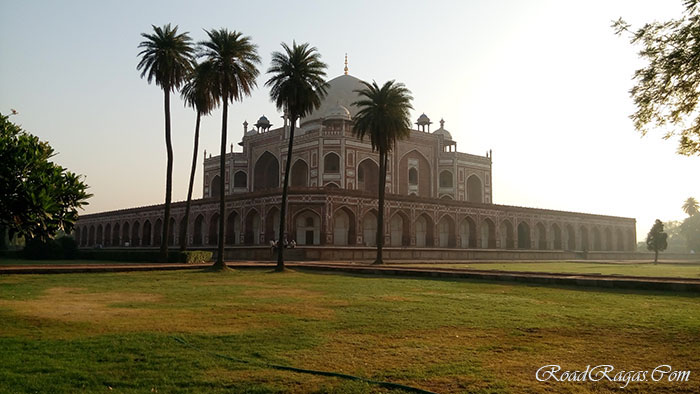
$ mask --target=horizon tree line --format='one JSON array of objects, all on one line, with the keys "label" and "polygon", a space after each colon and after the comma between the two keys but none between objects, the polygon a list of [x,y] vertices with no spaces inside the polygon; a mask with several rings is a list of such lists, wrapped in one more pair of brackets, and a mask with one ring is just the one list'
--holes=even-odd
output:
[{"label": "horizon tree line", "polygon": [[[145,40],[139,44],[141,59],[136,68],[149,83],[153,82],[164,91],[165,138],[167,155],[165,205],[160,255],[161,261],[167,261],[170,210],[172,197],[172,174],[173,160],[170,111],[170,93],[179,91],[186,106],[192,107],[196,113],[192,162],[184,221],[188,223],[196,167],[201,115],[208,115],[217,107],[222,106],[220,158],[220,183],[217,258],[211,269],[227,270],[224,259],[225,175],[228,105],[249,96],[257,86],[256,80],[259,74],[260,57],[250,37],[229,29],[205,30],[208,39],[195,45],[187,32],[179,34],[178,27],[167,24],[162,27],[152,26],[154,32],[140,34]],[[325,80],[327,65],[321,61],[321,55],[316,48],[307,43],[297,44],[294,40],[291,47],[281,42],[283,51],[273,51],[271,64],[267,71],[270,76],[264,85],[270,88],[270,98],[278,110],[288,113],[290,118],[287,155],[282,189],[279,232],[276,245],[277,255],[276,271],[285,271],[284,250],[287,245],[285,233],[289,177],[296,122],[320,107],[328,86]],[[386,161],[397,140],[408,138],[410,131],[411,92],[403,85],[392,80],[380,87],[375,81],[371,84],[362,81],[364,88],[355,91],[360,98],[352,104],[359,108],[353,133],[361,139],[368,136],[373,150],[378,152],[380,159],[380,178],[378,196],[377,257],[374,264],[382,264],[382,250],[384,238],[383,216],[385,193]],[[187,225],[180,233],[180,249],[186,249]]]}]

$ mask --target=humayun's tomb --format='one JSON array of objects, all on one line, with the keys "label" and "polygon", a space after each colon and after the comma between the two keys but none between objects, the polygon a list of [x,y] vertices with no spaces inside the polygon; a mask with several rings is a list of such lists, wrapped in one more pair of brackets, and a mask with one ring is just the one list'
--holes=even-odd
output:
[{"label": "humayun's tomb", "polygon": [[[431,120],[424,114],[418,118],[409,139],[398,142],[389,159],[386,182],[386,258],[407,259],[524,258],[564,258],[591,253],[607,254],[633,251],[636,246],[635,219],[494,204],[492,189],[492,154],[483,156],[458,152],[457,145],[441,119],[439,128],[431,131]],[[358,79],[346,73],[329,81],[327,95],[319,109],[301,120],[297,129],[291,169],[287,227],[288,238],[297,242],[296,254],[298,258],[373,259],[377,223],[378,155],[373,153],[368,139],[361,141],[352,134],[353,119],[358,109],[351,104],[359,97],[354,91],[363,87]],[[226,203],[225,228],[226,258],[270,258],[269,240],[275,240],[278,227],[281,191],[288,141],[289,122],[283,115],[280,127],[275,128],[263,115],[254,125],[243,124],[242,152],[231,152],[226,155]],[[74,232],[80,247],[156,248],[162,239],[163,205],[154,205],[80,216]],[[188,246],[195,248],[216,248],[219,214],[219,158],[204,155],[203,198],[193,200],[189,223],[183,223],[185,202],[172,203],[168,243],[177,248],[181,229],[188,225]]]}]

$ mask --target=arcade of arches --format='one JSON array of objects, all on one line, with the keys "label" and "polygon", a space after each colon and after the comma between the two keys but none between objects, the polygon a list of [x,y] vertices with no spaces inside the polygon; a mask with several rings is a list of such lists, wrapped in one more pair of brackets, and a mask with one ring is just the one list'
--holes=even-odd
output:
[{"label": "arcade of arches", "polygon": [[[385,216],[385,246],[390,247],[492,249],[512,249],[590,251],[633,251],[636,243],[633,226],[586,224],[564,221],[541,221],[512,218],[482,217],[478,215],[445,213],[439,215],[389,207]],[[376,245],[377,221],[376,209],[363,210],[358,216],[356,207],[340,204],[331,209],[322,206],[301,205],[291,210],[287,226],[288,237],[300,246],[310,245],[361,246],[371,247]],[[152,216],[129,220],[102,220],[78,225],[75,230],[76,239],[81,247],[103,246],[108,247],[158,247],[162,237],[162,221],[154,211]],[[279,209],[276,203],[257,207],[234,209],[226,212],[224,242],[227,246],[247,245],[268,245],[271,240],[276,240],[279,227]],[[214,247],[217,243],[219,214],[213,210],[193,212],[189,225],[187,241],[190,246]],[[180,239],[174,235],[183,231],[185,223],[172,217],[168,244],[175,246]],[[323,212],[333,212],[327,218]]]}]

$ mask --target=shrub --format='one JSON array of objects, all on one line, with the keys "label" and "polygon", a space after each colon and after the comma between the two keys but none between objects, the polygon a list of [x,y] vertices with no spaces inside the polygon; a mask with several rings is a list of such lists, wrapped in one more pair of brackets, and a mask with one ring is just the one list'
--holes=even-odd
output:
[{"label": "shrub", "polygon": [[44,240],[36,238],[27,241],[22,252],[24,258],[37,260],[42,259],[50,260],[53,259],[74,259],[77,254],[77,245],[73,238],[69,236],[64,236],[56,239]]},{"label": "shrub", "polygon": [[178,253],[184,258],[184,261],[181,261],[189,264],[209,262],[212,259],[213,253],[209,251],[193,250],[195,251],[186,251]]}]

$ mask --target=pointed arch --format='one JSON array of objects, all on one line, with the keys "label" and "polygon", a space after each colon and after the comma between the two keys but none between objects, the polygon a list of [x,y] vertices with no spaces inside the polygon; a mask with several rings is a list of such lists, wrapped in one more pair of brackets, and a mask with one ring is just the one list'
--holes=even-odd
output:
[{"label": "pointed arch", "polygon": [[88,230],[87,226],[83,226],[85,227],[82,227],[82,235],[81,233],[82,246],[87,246],[88,244]]},{"label": "pointed arch", "polygon": [[244,230],[244,243],[247,245],[253,245],[260,244],[260,228],[261,220],[260,215],[256,209],[251,209],[246,215]]},{"label": "pointed arch", "polygon": [[123,226],[122,224],[122,229],[121,246],[130,246],[130,227],[128,222],[124,222]]},{"label": "pointed arch", "polygon": [[95,227],[94,225],[90,225],[88,237],[88,246],[94,246],[95,242]]},{"label": "pointed arch", "polygon": [[580,227],[581,243],[581,249],[584,251],[589,251],[590,249],[588,230],[585,226],[581,225]]},{"label": "pointed arch", "polygon": [[[162,230],[163,226],[162,223],[162,219],[158,218],[157,218],[154,225],[154,234],[153,238],[154,240],[153,242],[154,246],[160,246],[162,243]],[[118,232],[116,226],[115,227],[115,233]]]},{"label": "pointed arch", "polygon": [[358,164],[357,171],[357,189],[374,194],[375,195],[378,193],[379,167],[377,163],[371,158],[366,158]]},{"label": "pointed arch", "polygon": [[370,210],[365,213],[362,219],[363,242],[365,246],[376,246],[377,226],[377,217],[376,210]]},{"label": "pointed arch", "polygon": [[194,222],[192,238],[193,237],[192,245],[199,246],[203,245],[203,227],[204,217],[202,214],[198,214]]},{"label": "pointed arch", "polygon": [[605,228],[604,233],[604,250],[608,251],[612,251],[613,249],[613,245],[612,230],[609,226]]},{"label": "pointed arch", "polygon": [[145,246],[151,246],[152,242],[151,237],[151,223],[148,219],[144,221],[142,232],[142,245]]},{"label": "pointed arch", "polygon": [[239,243],[240,227],[240,217],[236,211],[233,211],[228,214],[226,224],[226,237],[225,241],[227,245],[233,245]]},{"label": "pointed arch", "polygon": [[480,178],[475,174],[473,174],[468,177],[466,184],[467,192],[467,201],[479,203],[483,203],[483,184]]},{"label": "pointed arch", "polygon": [[211,216],[209,220],[208,237],[208,245],[213,246],[219,245],[218,244],[219,217],[220,218],[218,211]]},{"label": "pointed arch", "polygon": [[433,221],[431,217],[425,213],[420,214],[414,222],[414,225],[416,237],[416,246],[421,247],[434,247],[434,225]]},{"label": "pointed arch", "polygon": [[279,181],[280,171],[279,161],[273,154],[266,150],[257,160],[254,167],[253,182],[253,190],[255,191],[278,188],[280,183]]},{"label": "pointed arch", "polygon": [[389,220],[389,246],[410,246],[410,220],[408,214],[401,210],[394,211]]},{"label": "pointed arch", "polygon": [[140,224],[138,220],[132,224],[131,239],[131,246],[140,246]]},{"label": "pointed arch", "polygon": [[443,170],[440,172],[439,179],[439,187],[442,188],[452,188],[454,184],[454,180],[453,182],[454,176],[451,170]]},{"label": "pointed arch", "polygon": [[341,207],[336,209],[333,218],[333,241],[334,245],[353,245],[356,243],[355,216],[352,210],[346,207]]},{"label": "pointed arch", "polygon": [[506,219],[501,222],[499,231],[501,239],[501,248],[508,249],[514,249],[515,247],[514,227],[511,221]]},{"label": "pointed arch", "polygon": [[265,241],[267,242],[277,240],[279,233],[278,235],[280,220],[280,209],[276,206],[272,206],[267,212],[265,220]]},{"label": "pointed arch", "polygon": [[567,224],[565,228],[566,242],[566,249],[568,250],[572,250],[572,251],[577,249],[577,242],[575,229],[573,225],[571,224]]},{"label": "pointed arch", "polygon": [[328,152],[324,157],[324,174],[336,174],[340,173],[340,156],[335,152]]},{"label": "pointed arch", "polygon": [[597,227],[593,227],[592,231],[593,237],[593,245],[592,250],[599,251],[603,250],[602,245],[602,239],[600,229],[596,226]]},{"label": "pointed arch", "polygon": [[462,248],[477,248],[477,230],[476,221],[470,216],[466,216],[460,223],[459,229],[460,233],[461,245]]},{"label": "pointed arch", "polygon": [[295,240],[298,245],[320,245],[321,222],[320,217],[315,211],[308,209],[304,209],[296,214],[293,222],[295,225]]},{"label": "pointed arch", "polygon": [[98,244],[102,245],[103,243],[103,229],[102,224],[98,224],[96,231],[96,244]]},{"label": "pointed arch", "polygon": [[[403,195],[409,195],[414,194],[420,197],[433,197],[433,179],[432,168],[428,159],[420,152],[415,148],[402,156],[399,162],[399,173],[398,175],[399,193]],[[416,171],[411,176],[411,169]]]},{"label": "pointed arch", "polygon": [[175,218],[171,217],[170,219],[170,223],[168,239],[168,245],[172,247],[175,243],[176,226],[176,222]]},{"label": "pointed arch", "polygon": [[624,251],[625,249],[625,245],[623,233],[621,229],[617,227],[616,231],[617,245],[617,251]]},{"label": "pointed arch", "polygon": [[531,242],[530,227],[525,221],[521,221],[518,225],[517,229],[518,231],[518,249],[531,249]]},{"label": "pointed arch", "polygon": [[489,218],[485,218],[481,223],[481,247],[484,248],[494,249],[497,247],[496,242],[496,227],[494,222]]},{"label": "pointed arch", "polygon": [[219,175],[215,175],[210,182],[209,192],[210,190],[209,197],[212,198],[219,198],[220,196],[221,184],[221,179]]},{"label": "pointed arch", "polygon": [[553,248],[553,249],[557,250],[561,250],[563,248],[562,245],[562,233],[561,228],[557,223],[553,223],[552,226]]},{"label": "pointed arch", "polygon": [[115,224],[113,228],[112,241],[112,246],[121,246],[120,240],[120,236],[121,232],[120,231],[120,227],[119,223],[115,223]]},{"label": "pointed arch", "polygon": [[439,219],[437,227],[438,227],[438,246],[443,248],[447,247],[451,248],[455,247],[456,243],[455,228],[455,221],[450,215],[446,214]]},{"label": "pointed arch", "polygon": [[247,188],[247,173],[244,171],[240,170],[236,172],[235,171],[233,183],[234,187],[235,188]]},{"label": "pointed arch", "polygon": [[309,183],[308,181],[309,175],[309,168],[307,163],[302,159],[297,159],[292,166],[290,176],[290,186],[295,187],[307,187]]},{"label": "pointed arch", "polygon": [[111,224],[107,223],[105,227],[104,234],[104,242],[105,246],[110,246],[112,242],[112,231]]},{"label": "pointed arch", "polygon": [[548,249],[548,239],[545,225],[541,222],[537,222],[535,226],[535,237],[537,249],[544,250]]}]

